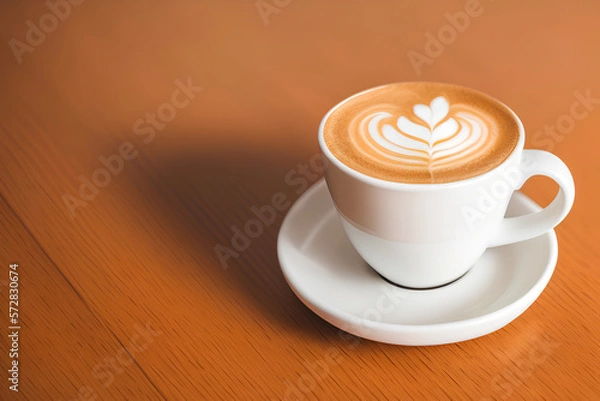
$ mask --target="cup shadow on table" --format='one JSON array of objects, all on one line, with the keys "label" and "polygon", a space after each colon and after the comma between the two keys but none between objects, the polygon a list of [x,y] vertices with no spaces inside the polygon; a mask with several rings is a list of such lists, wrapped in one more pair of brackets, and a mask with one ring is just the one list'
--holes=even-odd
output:
[{"label": "cup shadow on table", "polygon": [[[277,236],[282,222],[290,207],[308,187],[319,180],[322,174],[315,174],[311,171],[306,179],[296,170],[299,164],[307,163],[318,152],[310,150],[283,152],[279,149],[230,148],[223,144],[222,148],[205,149],[191,147],[174,151],[161,150],[153,154],[151,163],[156,171],[156,189],[151,189],[160,202],[148,202],[161,204],[156,217],[170,234],[181,238],[186,247],[185,251],[192,255],[199,255],[195,259],[210,259],[210,263],[199,264],[198,268],[205,274],[212,276],[211,281],[223,283],[222,294],[236,298],[242,303],[249,303],[266,316],[270,322],[281,327],[283,332],[298,331],[311,336],[318,341],[336,342],[340,340],[337,329],[314,314],[295,296],[283,277],[277,257]],[[263,225],[263,232],[251,240],[247,250],[236,252],[240,256],[228,258],[222,264],[214,249],[217,244],[234,251],[231,241],[234,234],[232,226],[244,230],[245,222],[258,219],[251,209],[271,204],[273,196],[278,193],[283,193],[289,202],[287,208],[277,212],[274,222],[269,225]],[[287,184],[285,177],[291,174]]]},{"label": "cup shadow on table", "polygon": [[[285,281],[277,257],[277,236],[283,220],[292,205],[306,189],[319,180],[320,174],[305,180],[306,186],[300,185],[298,179],[293,185],[286,181],[287,174],[296,180],[300,177],[298,166],[306,163],[317,153],[317,149],[311,150],[264,149],[247,147],[223,147],[205,149],[193,146],[173,151],[161,150],[153,154],[151,164],[155,172],[155,179],[147,184],[156,200],[139,200],[156,206],[156,217],[170,235],[177,236],[185,247],[182,251],[192,255],[195,260],[210,260],[192,267],[221,287],[222,295],[233,297],[241,303],[247,303],[260,313],[281,333],[297,332],[310,337],[315,341],[343,347],[354,341],[340,335],[340,330],[323,320],[307,308],[294,294]],[[250,208],[268,205],[276,193],[284,193],[291,204],[285,210],[278,212],[273,223],[265,227],[262,234],[251,240],[250,246],[236,257],[227,259],[225,269],[214,250],[215,245],[220,244],[232,250],[232,225],[241,228],[249,219],[257,219]],[[360,348],[394,349],[402,354],[415,351],[410,347],[399,347],[362,339]]]}]

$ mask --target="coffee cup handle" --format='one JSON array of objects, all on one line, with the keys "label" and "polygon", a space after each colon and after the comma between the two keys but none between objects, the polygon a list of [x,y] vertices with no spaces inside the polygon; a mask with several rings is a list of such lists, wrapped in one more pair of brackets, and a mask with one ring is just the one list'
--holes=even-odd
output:
[{"label": "coffee cup handle", "polygon": [[570,171],[563,161],[556,156],[548,152],[540,150],[524,150],[519,167],[521,174],[520,180],[517,184],[517,190],[530,178],[537,175],[547,176],[555,181],[559,186],[558,193],[552,202],[545,208],[539,211],[517,217],[504,218],[488,243],[489,247],[498,246],[527,240],[546,233],[560,223],[569,212],[573,204],[575,195],[575,188],[573,178]]}]

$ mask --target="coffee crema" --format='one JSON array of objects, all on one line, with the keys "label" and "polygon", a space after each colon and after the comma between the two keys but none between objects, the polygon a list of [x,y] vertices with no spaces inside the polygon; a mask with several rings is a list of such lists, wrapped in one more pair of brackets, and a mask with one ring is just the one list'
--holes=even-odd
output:
[{"label": "coffee crema", "polygon": [[389,181],[412,183],[441,183],[461,180],[477,176],[493,169],[504,161],[516,147],[520,136],[518,120],[507,107],[495,99],[471,89],[451,84],[424,82],[407,82],[381,86],[359,94],[341,103],[327,118],[323,127],[323,138],[326,146],[337,159],[347,166],[366,175]]}]

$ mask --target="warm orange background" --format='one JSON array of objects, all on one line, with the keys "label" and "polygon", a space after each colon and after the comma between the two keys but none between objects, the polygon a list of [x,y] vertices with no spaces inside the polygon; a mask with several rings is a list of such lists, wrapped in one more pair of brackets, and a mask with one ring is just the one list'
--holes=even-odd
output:
[{"label": "warm orange background", "polygon": [[[427,34],[435,35],[449,23],[445,15],[473,9],[466,2],[262,0],[262,18],[255,1],[86,1],[70,7],[70,14],[18,59],[11,49],[11,38],[26,44],[27,22],[53,24],[45,2],[9,1],[0,4],[0,132],[1,332],[7,333],[8,264],[20,263],[20,393],[9,393],[5,373],[1,377],[0,399],[47,400],[105,399],[131,400],[268,399],[592,400],[600,395],[600,261],[599,240],[600,104],[591,105],[585,118],[568,120],[578,93],[600,99],[600,4],[593,1],[483,1],[463,31],[447,38],[447,45],[417,69],[410,62],[408,52],[426,53]],[[426,348],[399,347],[338,336],[338,330],[311,313],[293,294],[282,277],[276,257],[276,236],[284,213],[224,270],[213,249],[217,243],[228,245],[234,227],[252,217],[251,206],[267,204],[278,191],[295,201],[297,193],[284,177],[317,152],[316,131],[321,117],[332,105],[354,92],[384,83],[406,80],[437,80],[470,86],[503,100],[520,115],[529,134],[527,146],[552,150],[572,168],[578,194],[572,213],[557,229],[560,251],[556,273],[538,301],[511,325],[486,337],[459,344]],[[62,195],[78,196],[81,175],[89,179],[101,165],[98,157],[114,155],[125,141],[140,152],[72,218]],[[204,89],[147,143],[132,130],[136,121],[170,101],[179,81],[188,81]],[[527,184],[525,192],[544,205],[557,190],[549,180],[537,179]],[[3,334],[1,364],[3,373],[9,364],[7,337]],[[559,122],[566,125],[552,137],[542,129]]]}]

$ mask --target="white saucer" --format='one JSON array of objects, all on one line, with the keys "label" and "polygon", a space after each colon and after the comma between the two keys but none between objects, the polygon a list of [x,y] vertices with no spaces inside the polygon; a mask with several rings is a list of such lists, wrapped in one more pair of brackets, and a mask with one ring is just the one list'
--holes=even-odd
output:
[{"label": "white saucer", "polygon": [[[434,345],[464,341],[488,334],[505,326],[526,310],[539,296],[552,276],[557,260],[557,239],[553,230],[539,237],[519,243],[488,249],[479,261],[465,276],[446,286],[429,290],[413,290],[401,288],[387,282],[366,264],[352,247],[343,230],[324,181],[322,179],[300,197],[285,218],[278,237],[278,257],[286,280],[297,296],[315,313],[333,325],[360,337],[381,342],[404,345]],[[541,209],[523,193],[514,193],[507,215],[514,216]]]}]

